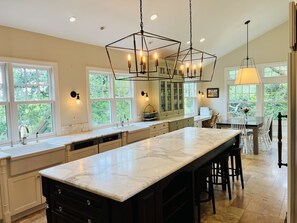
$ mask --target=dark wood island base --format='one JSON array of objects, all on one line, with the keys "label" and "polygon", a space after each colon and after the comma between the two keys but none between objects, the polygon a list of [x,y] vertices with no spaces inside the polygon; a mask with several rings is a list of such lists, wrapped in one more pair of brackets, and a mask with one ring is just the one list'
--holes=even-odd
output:
[{"label": "dark wood island base", "polygon": [[229,148],[234,146],[238,146],[239,142],[239,137],[238,135],[173,173],[144,190],[123,202],[119,202],[54,180],[43,176],[42,178],[43,194],[47,199],[48,206],[46,211],[48,223],[163,223],[167,222],[178,223],[194,223],[194,210],[195,206],[193,193],[194,185],[193,174],[196,169],[210,161],[215,157]]}]

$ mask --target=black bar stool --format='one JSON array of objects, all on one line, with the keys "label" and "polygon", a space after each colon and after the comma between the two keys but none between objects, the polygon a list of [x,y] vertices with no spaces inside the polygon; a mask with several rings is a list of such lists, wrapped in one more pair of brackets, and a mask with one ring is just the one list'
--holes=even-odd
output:
[{"label": "black bar stool", "polygon": [[[218,185],[222,185],[222,188],[225,192],[226,188],[226,184],[228,188],[229,200],[231,200],[232,199],[230,182],[229,173],[229,167],[228,163],[229,159],[229,153],[225,153],[218,156],[212,160],[213,181],[213,184]],[[219,176],[221,179],[221,181],[219,181]]]},{"label": "black bar stool", "polygon": [[[195,180],[194,193],[198,211],[198,222],[200,222],[201,215],[200,210],[200,203],[205,202],[212,200],[213,213],[215,214],[216,213],[215,202],[213,186],[212,175],[212,166],[210,163],[209,165],[203,166],[195,170],[194,174]],[[203,192],[207,194],[207,198],[203,199],[202,200],[202,196]]]},{"label": "black bar stool", "polygon": [[[241,153],[241,149],[240,147],[238,148],[231,148],[229,151],[231,162],[231,168],[229,168],[231,171],[232,180],[234,183],[234,178],[235,176],[237,181],[238,180],[240,175],[242,189],[244,189],[243,171],[242,170]],[[234,164],[234,159],[235,161],[235,167]]]}]

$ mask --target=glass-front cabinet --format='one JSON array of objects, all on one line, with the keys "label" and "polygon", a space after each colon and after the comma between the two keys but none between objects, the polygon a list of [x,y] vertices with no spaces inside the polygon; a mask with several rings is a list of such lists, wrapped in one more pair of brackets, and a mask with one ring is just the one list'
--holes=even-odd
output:
[{"label": "glass-front cabinet", "polygon": [[[184,115],[184,94],[182,78],[177,73],[173,80],[162,80],[150,82],[150,99],[149,103],[153,105],[159,113],[159,118],[162,119],[178,116]],[[159,67],[159,74],[160,76],[164,75],[165,71],[165,67]]]},{"label": "glass-front cabinet", "polygon": [[168,80],[161,80],[159,84],[160,84],[160,104],[159,102],[160,108],[160,116],[164,115],[168,116],[178,114],[182,115],[183,113],[183,87],[183,83],[179,82],[172,82]]}]

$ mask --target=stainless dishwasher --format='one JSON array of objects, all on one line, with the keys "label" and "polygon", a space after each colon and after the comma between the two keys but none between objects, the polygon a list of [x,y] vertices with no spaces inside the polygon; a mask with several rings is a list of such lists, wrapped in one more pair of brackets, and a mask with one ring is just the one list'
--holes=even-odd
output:
[{"label": "stainless dishwasher", "polygon": [[118,134],[113,134],[105,136],[102,137],[98,139],[99,143],[99,153],[105,152],[109,150],[117,148],[122,146],[122,134],[120,133],[116,133]]},{"label": "stainless dishwasher", "polygon": [[96,138],[94,139],[90,139],[77,142],[75,142],[66,147],[66,161],[68,162],[93,155],[98,154],[98,139]]}]

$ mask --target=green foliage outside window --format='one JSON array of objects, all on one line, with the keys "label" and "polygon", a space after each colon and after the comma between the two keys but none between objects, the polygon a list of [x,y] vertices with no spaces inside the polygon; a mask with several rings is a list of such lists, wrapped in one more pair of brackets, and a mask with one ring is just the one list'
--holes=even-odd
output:
[{"label": "green foliage outside window", "polygon": [[6,113],[5,106],[1,106],[0,104],[0,141],[3,141],[8,139],[8,135],[7,122],[7,117]]},{"label": "green foliage outside window", "polygon": [[[91,71],[89,74],[89,78],[90,94],[92,114],[92,122],[93,126],[103,125],[110,124],[113,122],[119,122],[122,120],[132,119],[132,89],[130,81],[121,81],[115,80],[114,83],[109,74],[102,74],[101,72]],[[116,110],[113,114],[111,110]],[[113,85],[113,93],[111,90]],[[115,114],[115,118],[111,115]],[[103,99],[105,100],[98,100]]]},{"label": "green foliage outside window", "polygon": [[99,101],[92,101],[91,105],[92,111],[92,124],[96,126],[96,125],[107,124],[111,123],[111,108],[110,101],[101,100]]},{"label": "green foliage outside window", "polygon": [[53,124],[52,111],[52,107],[50,103],[41,103],[39,104],[19,104],[18,107],[18,125],[27,125],[29,129],[30,133],[29,134],[35,135],[37,131],[40,134],[53,132]]},{"label": "green foliage outside window", "polygon": [[185,108],[185,114],[193,113],[195,109],[194,100],[193,98],[185,98],[184,101],[184,106],[185,104],[184,110]]},{"label": "green foliage outside window", "polygon": [[117,100],[116,103],[116,121],[119,121],[117,122],[124,120],[122,121],[127,121],[127,119],[131,120],[131,100]]},{"label": "green foliage outside window", "polygon": [[283,114],[287,114],[288,110],[287,103],[288,105],[288,88],[287,83],[282,83],[280,84],[264,84],[264,116],[269,116],[267,115],[273,114],[273,119],[277,121],[277,116],[280,111]]},{"label": "green foliage outside window", "polygon": [[246,107],[251,110],[248,113],[248,115],[253,116],[257,115],[256,114],[256,106],[257,98],[256,89],[256,85],[231,85],[233,86],[229,86],[229,112],[235,117],[241,116],[244,114],[243,113],[240,108]]}]

